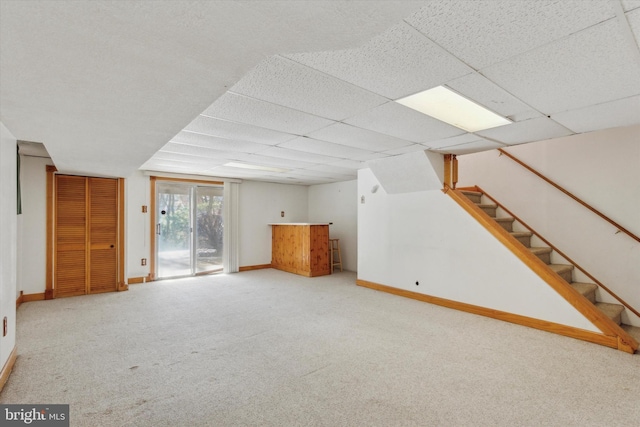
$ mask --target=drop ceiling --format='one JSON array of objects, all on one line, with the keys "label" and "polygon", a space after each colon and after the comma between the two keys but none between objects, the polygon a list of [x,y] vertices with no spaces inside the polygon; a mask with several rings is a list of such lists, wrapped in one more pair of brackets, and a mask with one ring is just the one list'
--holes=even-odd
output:
[{"label": "drop ceiling", "polygon": [[[640,0],[353,2],[331,1],[191,2],[45,2],[3,1],[0,5],[0,119],[19,140],[43,142],[60,171],[128,177],[138,169],[308,185],[353,179],[367,161],[427,150],[445,153],[464,154],[614,127],[640,124]],[[515,122],[505,126],[469,133],[400,105],[395,100],[442,84]],[[270,170],[236,168],[228,163],[264,166]]]}]

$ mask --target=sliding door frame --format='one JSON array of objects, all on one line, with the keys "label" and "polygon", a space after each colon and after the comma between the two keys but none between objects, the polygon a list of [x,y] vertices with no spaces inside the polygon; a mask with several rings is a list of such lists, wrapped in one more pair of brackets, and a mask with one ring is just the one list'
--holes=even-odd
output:
[{"label": "sliding door frame", "polygon": [[[150,176],[150,246],[151,249],[149,267],[150,271],[149,274],[150,281],[157,280],[156,274],[157,254],[156,223],[157,225],[157,202],[156,198],[157,194],[157,186],[159,181],[180,182],[187,184],[194,185],[221,186],[223,187],[223,192],[227,185],[222,181],[216,181],[200,180],[181,178],[164,177],[156,176]],[[208,274],[208,272],[203,272],[199,274]],[[228,203],[225,199],[224,204]]]}]

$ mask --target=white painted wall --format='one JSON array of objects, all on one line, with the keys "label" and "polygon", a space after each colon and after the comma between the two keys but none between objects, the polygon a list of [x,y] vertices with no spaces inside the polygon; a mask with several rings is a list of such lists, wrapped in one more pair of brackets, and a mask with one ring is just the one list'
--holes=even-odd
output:
[{"label": "white painted wall", "polygon": [[358,278],[364,280],[425,294],[598,332],[594,326],[517,258],[449,197],[440,191],[427,191],[389,195],[382,188],[372,195],[369,190],[379,182],[370,169],[362,169],[358,175],[358,194],[368,193],[364,204],[358,204]]},{"label": "white painted wall", "polygon": [[[125,251],[126,262],[125,275],[127,279],[137,277],[145,277],[149,275],[150,271],[150,266],[149,262],[151,257],[150,238],[150,178],[139,171],[126,178],[126,226],[126,253]],[[141,258],[147,258],[147,263],[146,267],[141,265]],[[147,213],[142,213],[142,206],[147,206]]]},{"label": "white painted wall", "polygon": [[22,215],[18,216],[18,291],[22,291],[26,295],[46,292],[46,165],[54,165],[50,158],[21,156]]},{"label": "white painted wall", "polygon": [[[333,222],[331,229],[332,236],[340,238],[345,270],[357,270],[357,181],[321,185],[312,187],[245,181],[239,185],[239,266],[246,266],[266,264],[271,263],[271,230],[267,223],[288,222]],[[44,237],[46,233],[46,164],[52,164],[50,159],[24,157],[22,163],[23,209],[24,213],[20,219],[19,289],[27,294],[44,292],[46,287],[46,243]],[[126,278],[147,276],[150,272],[150,265],[141,266],[141,258],[151,258],[150,235],[150,212],[142,213],[142,205],[150,206],[150,178],[139,171],[126,178],[125,194],[126,206]],[[285,218],[280,217],[280,211],[285,211]]]},{"label": "white painted wall", "polygon": [[[251,181],[243,181],[239,188],[239,267],[267,264],[271,263],[271,231],[269,223],[302,222],[308,222],[308,186],[289,185]],[[280,216],[281,211],[285,211],[285,217]]]},{"label": "white painted wall", "polygon": [[0,332],[0,369],[5,365],[16,343],[16,320],[17,270],[17,205],[16,201],[17,195],[17,166],[16,157],[17,143],[16,139],[0,121],[0,199],[3,203],[0,203],[0,325],[5,316],[8,322],[8,333],[4,338]]},{"label": "white painted wall", "polygon": [[[244,181],[239,186],[239,266],[247,266],[271,263],[271,230],[267,223],[284,222],[308,222],[307,186],[284,185],[260,182]],[[127,210],[127,277],[143,277],[149,274],[149,265],[141,266],[140,259],[151,257],[149,213],[142,214],[142,205],[150,206],[150,188],[149,177],[139,172],[127,178],[126,192]],[[285,211],[285,218],[280,217],[280,211]]]},{"label": "white painted wall", "polygon": [[357,180],[349,181],[310,186],[308,193],[308,202],[309,222],[325,222],[330,223],[330,238],[340,239],[340,246],[344,270],[357,271],[357,212],[358,206]]},{"label": "white painted wall", "polygon": [[[622,233],[616,233],[616,229],[505,156],[500,157],[496,151],[459,156],[459,186],[478,185],[498,200],[635,308],[640,311],[640,244]],[[513,147],[506,150],[607,215],[635,234],[640,236],[640,125],[589,133]],[[640,326],[640,319],[626,311],[622,322]],[[597,299],[607,302],[617,302],[603,291],[598,291]],[[573,280],[590,281],[584,275],[576,273]],[[563,262],[558,257],[552,262]]]}]

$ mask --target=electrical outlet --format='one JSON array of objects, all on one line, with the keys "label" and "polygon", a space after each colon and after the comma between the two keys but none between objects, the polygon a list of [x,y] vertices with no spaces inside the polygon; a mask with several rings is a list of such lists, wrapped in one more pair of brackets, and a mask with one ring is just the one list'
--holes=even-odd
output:
[{"label": "electrical outlet", "polygon": [[5,316],[3,320],[3,337],[7,335],[8,331],[8,318]]},{"label": "electrical outlet", "polygon": [[281,211],[280,215],[281,213],[281,217],[284,217],[285,216],[285,212],[283,211]]},{"label": "electrical outlet", "polygon": [[141,260],[141,264],[142,266],[146,266],[147,264],[147,260],[146,258],[142,258]]},{"label": "electrical outlet", "polygon": [[147,207],[148,206],[144,205],[142,207],[142,213],[147,213]]}]

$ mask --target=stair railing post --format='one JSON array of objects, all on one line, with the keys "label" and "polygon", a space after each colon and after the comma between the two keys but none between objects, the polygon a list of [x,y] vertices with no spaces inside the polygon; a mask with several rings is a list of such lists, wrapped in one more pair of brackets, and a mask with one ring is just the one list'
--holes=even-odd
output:
[{"label": "stair railing post", "polygon": [[450,188],[452,187],[451,180],[451,173],[452,175],[451,166],[451,159],[452,155],[450,154],[445,154],[444,157],[444,190],[445,192]]},{"label": "stair railing post", "polygon": [[452,154],[452,188],[455,189],[458,181],[458,162],[456,154]]}]

